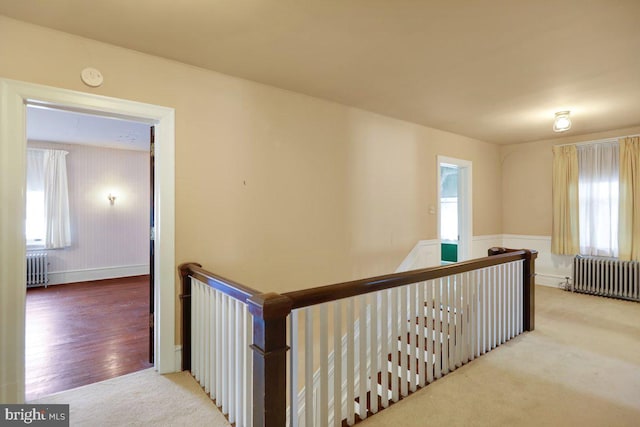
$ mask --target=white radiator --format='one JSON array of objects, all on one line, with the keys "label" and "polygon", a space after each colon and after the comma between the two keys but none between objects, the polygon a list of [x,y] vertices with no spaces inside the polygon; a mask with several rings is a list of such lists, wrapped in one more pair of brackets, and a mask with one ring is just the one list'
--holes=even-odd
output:
[{"label": "white radiator", "polygon": [[574,259],[574,279],[570,290],[578,292],[637,301],[640,301],[640,262],[636,261],[621,261],[616,259],[590,256],[585,256],[577,255]]},{"label": "white radiator", "polygon": [[26,257],[26,281],[27,287],[44,286],[46,287],[48,283],[48,257],[46,252],[27,252]]}]

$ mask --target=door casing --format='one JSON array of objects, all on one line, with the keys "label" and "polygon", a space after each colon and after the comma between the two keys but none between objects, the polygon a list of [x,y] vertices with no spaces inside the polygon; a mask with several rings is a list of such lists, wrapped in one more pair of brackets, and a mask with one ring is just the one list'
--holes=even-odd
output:
[{"label": "door casing", "polygon": [[156,146],[155,159],[155,246],[156,262],[154,267],[155,313],[155,338],[156,370],[162,373],[175,372],[177,367],[175,343],[175,181],[174,176],[175,114],[172,108],[149,104],[0,78],[0,206],[0,316],[0,346],[2,353],[0,359],[0,403],[20,403],[24,402],[25,374],[25,355],[26,247],[24,233],[26,173],[26,104],[44,105],[67,110],[128,119],[155,125]]}]

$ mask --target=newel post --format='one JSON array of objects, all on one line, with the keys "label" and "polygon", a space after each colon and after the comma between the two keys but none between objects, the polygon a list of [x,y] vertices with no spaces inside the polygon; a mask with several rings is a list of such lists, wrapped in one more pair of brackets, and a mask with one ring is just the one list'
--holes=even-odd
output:
[{"label": "newel post", "polygon": [[[535,260],[539,253],[535,250],[530,250],[522,249],[525,253],[523,272],[523,329],[526,331],[531,331],[535,329]],[[488,250],[488,256],[492,256],[506,253],[520,251],[517,249],[510,249],[502,247],[493,247]]]},{"label": "newel post", "polygon": [[253,377],[253,427],[280,427],[286,424],[287,393],[286,388],[286,360],[288,348],[286,341],[286,319],[292,308],[292,301],[287,297],[274,293],[267,293],[253,296],[247,300],[249,312],[253,315]]},{"label": "newel post", "polygon": [[538,256],[538,252],[534,250],[525,250],[525,256],[523,272],[523,329],[526,331],[533,331],[535,328],[535,260]]},{"label": "newel post", "polygon": [[188,372],[191,368],[191,285],[190,266],[194,265],[200,267],[200,264],[192,263],[183,263],[178,268],[181,279],[181,290],[180,297],[182,309],[181,334],[182,358],[181,369]]}]

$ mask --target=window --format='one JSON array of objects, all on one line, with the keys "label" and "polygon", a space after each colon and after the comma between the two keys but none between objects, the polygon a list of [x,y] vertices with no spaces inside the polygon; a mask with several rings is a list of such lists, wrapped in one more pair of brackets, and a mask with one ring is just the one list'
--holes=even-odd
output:
[{"label": "window", "polygon": [[579,238],[580,253],[587,255],[607,256],[616,257],[618,253],[618,220],[619,198],[619,147],[618,142],[589,144],[577,147],[578,167]]},{"label": "window", "polygon": [[618,141],[593,142],[583,145],[559,145],[553,147],[552,203],[553,215],[551,249],[552,253],[562,255],[573,255],[577,253],[592,255],[616,257],[622,260],[640,260],[640,215],[637,215],[640,195],[640,136],[622,138]]},{"label": "window", "polygon": [[25,223],[27,246],[32,247],[41,247],[52,249],[67,247],[71,245],[66,163],[67,152],[61,150],[27,149],[27,183],[26,206],[26,219]]},{"label": "window", "polygon": [[26,232],[27,246],[44,246],[44,242],[46,234],[46,226],[44,206],[44,191],[27,191],[26,202]]}]

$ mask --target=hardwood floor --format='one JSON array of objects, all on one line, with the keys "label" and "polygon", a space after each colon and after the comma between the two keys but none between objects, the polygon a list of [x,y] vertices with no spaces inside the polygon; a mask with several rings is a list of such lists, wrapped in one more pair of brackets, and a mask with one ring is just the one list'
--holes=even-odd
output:
[{"label": "hardwood floor", "polygon": [[153,366],[148,361],[149,338],[148,333],[149,295],[149,275],[71,284],[28,289],[26,309],[26,400],[28,401],[57,392],[104,380],[140,370]]}]

